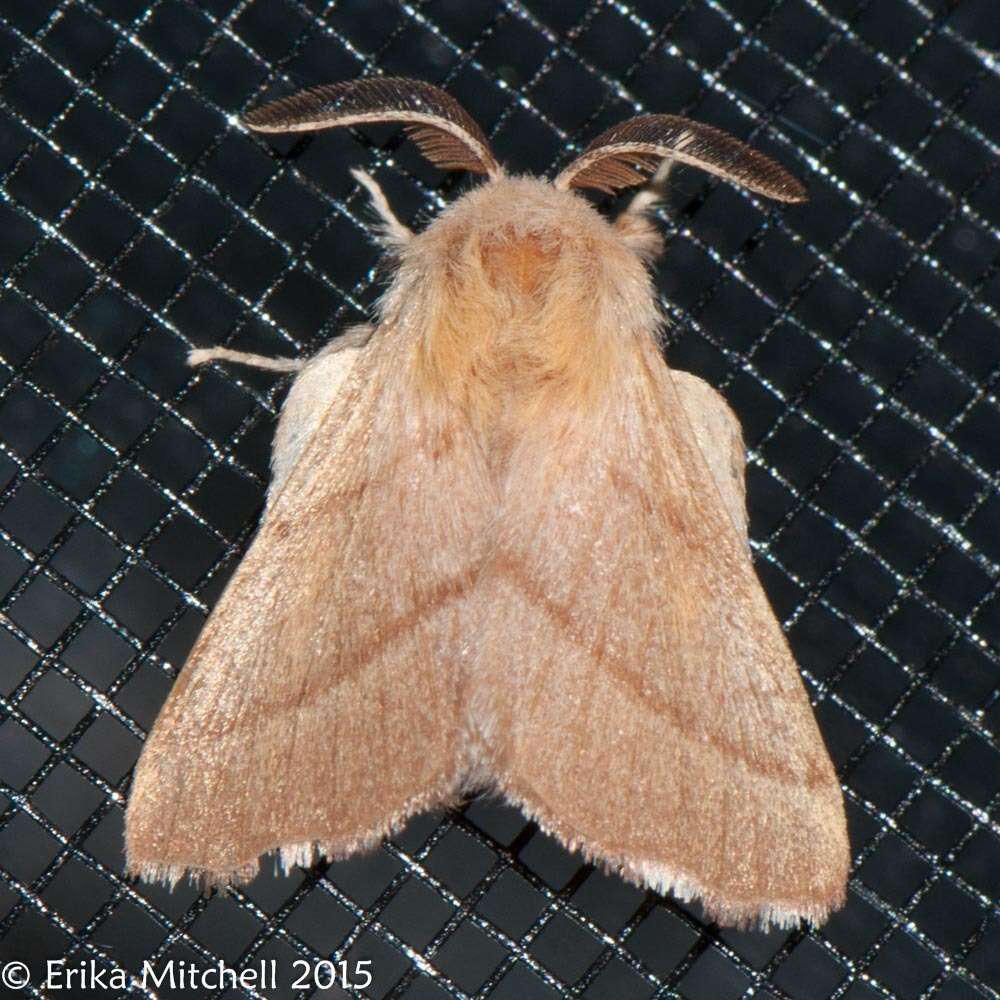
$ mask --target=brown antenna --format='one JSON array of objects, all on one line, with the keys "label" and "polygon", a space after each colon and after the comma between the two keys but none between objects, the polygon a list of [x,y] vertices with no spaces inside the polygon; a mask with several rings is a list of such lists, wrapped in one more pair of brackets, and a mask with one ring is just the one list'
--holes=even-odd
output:
[{"label": "brown antenna", "polygon": [[454,98],[436,86],[409,78],[372,77],[310,88],[268,103],[243,116],[244,124],[257,131],[276,133],[319,130],[333,127],[372,123],[400,122],[428,160],[445,170],[462,169],[496,178],[503,173],[482,130]]},{"label": "brown antenna", "polygon": [[594,140],[583,153],[559,174],[554,183],[557,188],[591,188],[611,193],[644,183],[664,159],[668,158],[694,166],[755,192],[780,201],[801,202],[807,199],[805,187],[778,163],[719,129],[674,115],[652,114],[633,118],[609,129]]}]

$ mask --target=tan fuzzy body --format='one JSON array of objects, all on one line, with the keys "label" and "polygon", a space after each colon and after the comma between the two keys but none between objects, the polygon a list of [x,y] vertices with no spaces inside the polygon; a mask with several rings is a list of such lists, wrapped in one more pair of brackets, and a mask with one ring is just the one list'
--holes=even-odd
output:
[{"label": "tan fuzzy body", "polygon": [[571,418],[594,408],[615,379],[625,345],[618,334],[624,319],[633,329],[655,329],[657,314],[643,265],[607,222],[581,198],[529,177],[495,183],[472,191],[410,244],[403,257],[400,274],[384,305],[387,325],[407,324],[412,316],[425,329],[414,357],[414,393],[431,403],[455,407],[482,438],[494,466],[512,443],[530,432],[543,414],[556,411]]},{"label": "tan fuzzy body", "polygon": [[702,900],[709,914],[734,925],[818,922],[843,901],[849,856],[840,789],[790,652],[752,568],[746,541],[742,441],[729,408],[708,385],[666,369],[656,344],[660,317],[643,260],[656,240],[637,220],[616,228],[579,196],[539,180],[500,177],[464,196],[400,251],[399,267],[368,345],[312,361],[295,384],[278,431],[274,484],[260,532],[207,625],[151,736],[136,775],[127,827],[129,870],[171,881],[188,871],[222,882],[251,876],[261,853],[278,848],[286,864],[368,848],[418,810],[453,802],[469,787],[494,787],[567,844],[640,884]]}]

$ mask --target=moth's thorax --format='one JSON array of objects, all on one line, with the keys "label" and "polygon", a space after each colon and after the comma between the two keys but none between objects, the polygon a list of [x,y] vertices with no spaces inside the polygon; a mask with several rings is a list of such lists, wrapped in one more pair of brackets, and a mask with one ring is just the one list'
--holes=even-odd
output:
[{"label": "moth's thorax", "polygon": [[424,390],[459,400],[475,420],[512,422],[527,417],[542,403],[564,405],[585,404],[609,386],[617,360],[636,332],[652,332],[658,317],[644,265],[607,220],[582,197],[554,189],[548,182],[532,178],[505,178],[474,189],[446,210],[406,251],[397,288],[390,293],[390,305],[422,330],[416,373]]}]

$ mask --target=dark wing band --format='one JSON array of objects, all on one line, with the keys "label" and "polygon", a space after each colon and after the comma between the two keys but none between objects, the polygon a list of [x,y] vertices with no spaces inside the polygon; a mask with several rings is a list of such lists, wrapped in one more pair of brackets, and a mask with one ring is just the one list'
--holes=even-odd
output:
[{"label": "dark wing band", "polygon": [[610,193],[643,183],[666,157],[697,167],[757,193],[780,201],[801,202],[807,199],[805,187],[778,163],[721,130],[677,116],[653,114],[636,117],[611,128],[595,139],[582,154],[560,173],[554,183],[557,188],[592,188]]},{"label": "dark wing band", "polygon": [[454,98],[439,88],[425,82],[404,78],[372,77],[310,88],[266,104],[246,114],[242,120],[248,127],[261,132],[293,132],[369,123],[400,122],[426,158],[444,170],[460,169],[496,176],[502,172],[483,131]]}]

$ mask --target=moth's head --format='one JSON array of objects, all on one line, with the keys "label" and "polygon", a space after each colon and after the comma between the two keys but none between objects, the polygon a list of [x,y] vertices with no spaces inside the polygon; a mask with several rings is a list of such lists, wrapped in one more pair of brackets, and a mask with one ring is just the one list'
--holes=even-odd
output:
[{"label": "moth's head", "polygon": [[485,133],[453,97],[431,84],[404,78],[371,77],[308,89],[255,109],[243,119],[252,129],[268,132],[312,131],[337,126],[392,122],[400,122],[426,158],[445,170],[462,169],[486,176],[491,193],[462,198],[462,212],[471,212],[474,205],[506,233],[517,233],[525,210],[521,198],[527,198],[544,216],[565,207],[569,221],[591,206],[573,192],[589,188],[613,194],[645,184],[653,176],[654,188],[640,191],[614,224],[618,238],[645,261],[654,256],[660,242],[649,212],[659,199],[655,181],[665,177],[664,168],[678,161],[698,167],[752,191],[783,202],[805,201],[805,188],[779,164],[718,129],[672,115],[651,114],[632,118],[602,133],[552,181],[508,177],[492,151]]},{"label": "moth's head", "polygon": [[479,385],[482,398],[475,408],[487,426],[494,415],[491,403],[501,396],[483,387],[512,378],[541,386],[575,385],[575,399],[586,399],[614,364],[613,336],[601,337],[604,354],[579,351],[579,331],[652,330],[661,317],[645,265],[659,253],[660,237],[649,209],[659,200],[656,190],[641,190],[615,221],[610,221],[578,192],[586,188],[613,194],[642,185],[666,163],[692,164],[758,193],[784,201],[803,201],[805,189],[778,164],[717,129],[671,115],[646,115],[629,120],[603,133],[553,179],[509,176],[496,158],[482,129],[449,94],[432,85],[408,79],[373,77],[313,88],[262,106],[244,117],[248,127],[265,132],[311,131],[330,127],[399,122],[427,160],[446,170],[462,169],[487,178],[457,200],[416,236],[394,218],[376,184],[363,174],[354,175],[369,187],[385,225],[383,241],[394,250],[398,269],[379,307],[387,328],[418,321],[425,332],[418,362],[433,386],[451,394],[453,386]]},{"label": "moth's head", "polygon": [[540,302],[553,285],[571,294],[572,287],[591,281],[597,268],[639,265],[612,223],[585,199],[573,192],[556,188],[549,180],[530,176],[501,176],[472,189],[454,202],[413,241],[412,257],[427,273],[448,275],[453,288],[464,291],[479,286],[499,293],[511,308],[518,309],[525,299]]}]

